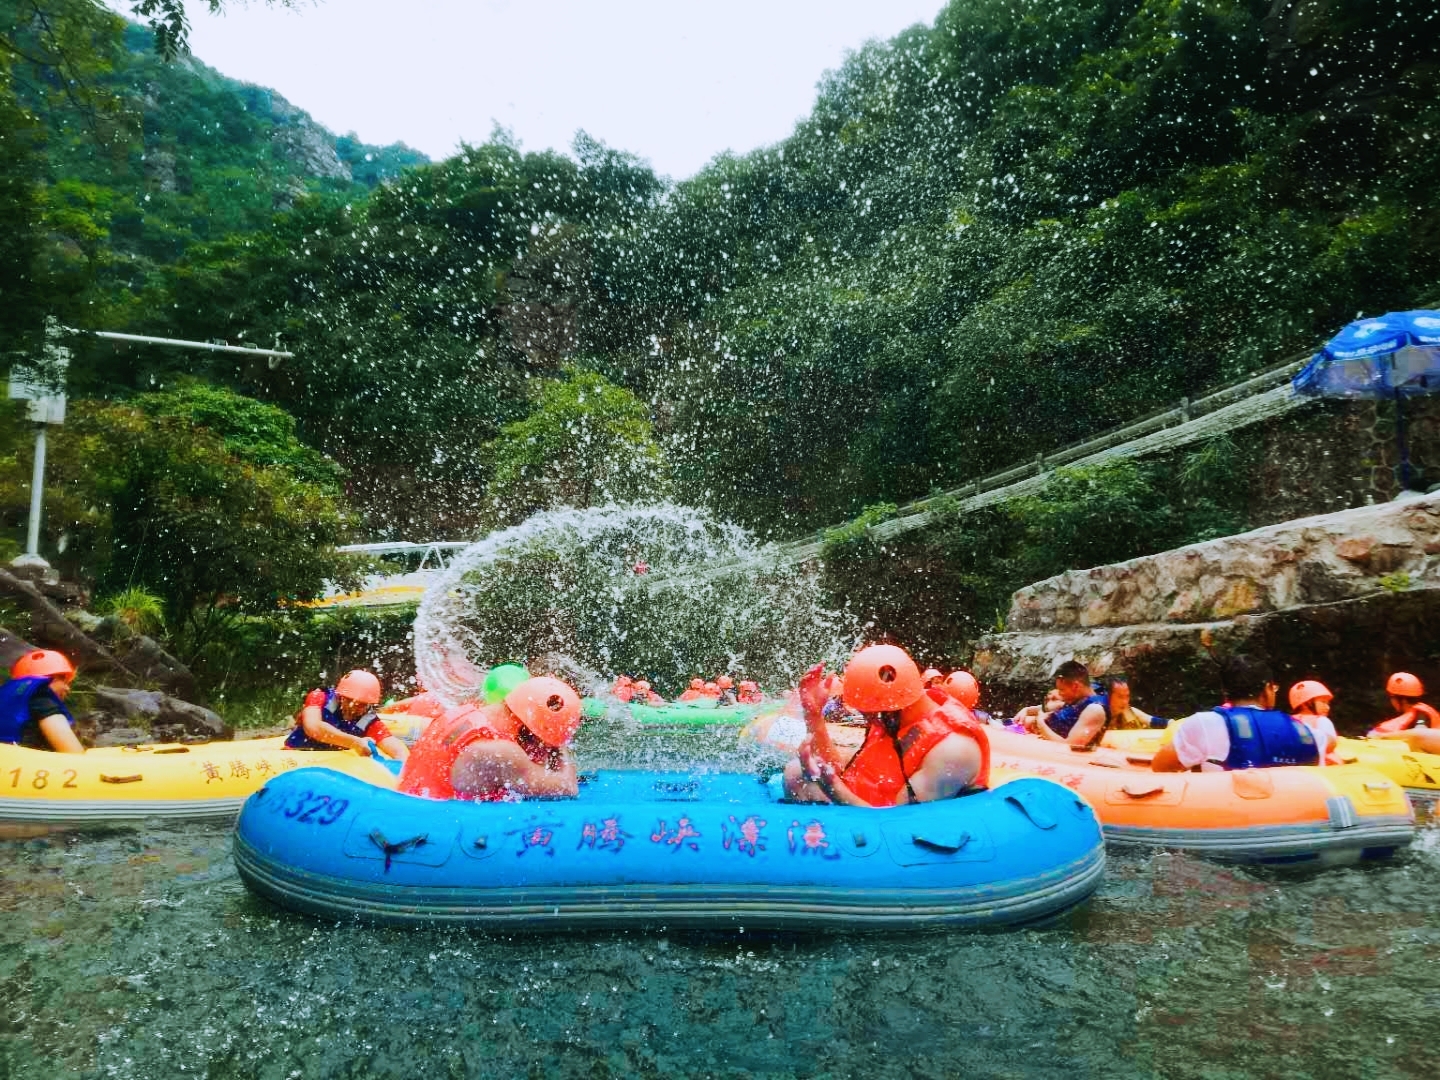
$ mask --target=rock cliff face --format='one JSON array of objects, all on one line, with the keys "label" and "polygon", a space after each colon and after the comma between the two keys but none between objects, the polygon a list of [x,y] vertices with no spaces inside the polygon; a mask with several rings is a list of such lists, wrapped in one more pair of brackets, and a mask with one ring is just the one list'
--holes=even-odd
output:
[{"label": "rock cliff face", "polygon": [[269,116],[274,125],[272,137],[281,153],[295,164],[298,171],[308,177],[346,181],[351,180],[351,169],[340,158],[337,152],[335,136],[317,123],[305,112],[294,106],[275,91],[267,91]]},{"label": "rock cliff face", "polygon": [[1356,729],[1385,714],[1383,680],[1390,670],[1405,668],[1440,687],[1440,494],[1306,518],[1121,563],[1062,574],[1019,590],[1013,597],[1006,633],[982,638],[974,665],[1000,706],[1038,698],[1058,663],[1075,656],[1097,672],[1123,670],[1132,677],[1140,704],[1169,716],[1217,701],[1216,659],[1241,650],[1266,655],[1284,684],[1306,676],[1322,678],[1337,694],[1335,714],[1340,723]]}]

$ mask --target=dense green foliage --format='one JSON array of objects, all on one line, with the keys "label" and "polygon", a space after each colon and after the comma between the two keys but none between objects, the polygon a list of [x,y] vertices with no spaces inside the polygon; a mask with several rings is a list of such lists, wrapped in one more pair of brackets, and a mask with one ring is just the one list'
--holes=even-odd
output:
[{"label": "dense green foliage", "polygon": [[584,508],[612,503],[659,501],[671,494],[663,455],[653,435],[648,409],[631,393],[613,385],[597,374],[572,371],[565,381],[546,381],[533,414],[506,426],[489,448],[490,483],[489,496],[498,524],[516,524],[538,511],[566,506]]},{"label": "dense green foliage", "polygon": [[[683,496],[779,533],[822,524],[873,502],[898,502],[1033,455],[1308,347],[1358,312],[1413,306],[1440,281],[1436,66],[1436,12],[1416,0],[1385,6],[1342,0],[1276,7],[1258,0],[965,0],[890,42],[867,44],[824,80],[813,112],[782,145],[725,157],[667,191],[642,163],[581,136],[573,157],[523,153],[503,134],[349,204],[303,199],[260,234],[190,236],[143,321],[159,332],[285,340],[300,356],[277,371],[219,358],[205,372],[294,412],[304,437],[352,468],[373,527],[398,533],[463,531],[478,524],[489,465],[479,450],[538,401],[525,383],[579,363],[648,401]],[[160,360],[122,365],[130,380],[174,377]]]}]

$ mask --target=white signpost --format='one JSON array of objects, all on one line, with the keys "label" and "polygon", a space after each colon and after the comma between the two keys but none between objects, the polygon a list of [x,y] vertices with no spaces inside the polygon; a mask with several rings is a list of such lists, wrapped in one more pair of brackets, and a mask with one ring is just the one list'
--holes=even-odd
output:
[{"label": "white signpost", "polygon": [[34,568],[42,572],[49,569],[49,563],[38,553],[48,425],[64,423],[66,408],[66,375],[72,352],[62,342],[67,335],[84,334],[115,341],[162,345],[207,351],[261,355],[270,358],[272,367],[293,353],[213,343],[151,337],[99,331],[80,331],[61,326],[54,318],[47,318],[42,356],[38,360],[18,363],[12,367],[8,393],[9,399],[26,401],[28,418],[37,426],[26,552],[11,562],[17,568]]},{"label": "white signpost", "polygon": [[71,351],[60,343],[63,331],[53,319],[47,319],[42,356],[38,362],[17,364],[12,367],[8,397],[28,402],[28,417],[36,426],[36,435],[26,552],[13,561],[14,566],[48,569],[48,564],[39,553],[39,538],[46,451],[47,425],[64,423],[66,405],[65,382]]}]

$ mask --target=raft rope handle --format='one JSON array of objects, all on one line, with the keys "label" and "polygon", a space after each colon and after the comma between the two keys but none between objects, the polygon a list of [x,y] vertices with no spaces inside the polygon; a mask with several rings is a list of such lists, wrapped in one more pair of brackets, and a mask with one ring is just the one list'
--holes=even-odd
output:
[{"label": "raft rope handle", "polygon": [[913,844],[924,849],[946,854],[954,854],[966,847],[972,838],[970,833],[964,832],[953,842],[933,840],[917,833],[912,835],[911,839]]},{"label": "raft rope handle", "polygon": [[119,784],[138,782],[143,781],[143,774],[138,774],[123,776],[112,776],[101,773],[99,778],[102,783]]},{"label": "raft rope handle", "polygon": [[1437,782],[1426,770],[1421,763],[1419,759],[1410,754],[1404,754],[1401,758],[1411,764],[1427,783],[1434,784]]},{"label": "raft rope handle", "polygon": [[165,754],[189,754],[191,751],[189,746],[178,746],[169,748],[155,750],[154,753],[158,755]]},{"label": "raft rope handle", "polygon": [[385,868],[386,872],[391,868],[392,857],[422,846],[428,842],[428,835],[422,833],[397,843],[390,843],[380,831],[376,829],[369,834],[369,839],[385,854]]}]

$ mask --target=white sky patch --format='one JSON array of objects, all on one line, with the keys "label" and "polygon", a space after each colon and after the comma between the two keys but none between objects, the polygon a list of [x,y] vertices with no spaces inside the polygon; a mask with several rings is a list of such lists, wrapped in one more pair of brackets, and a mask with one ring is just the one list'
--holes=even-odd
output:
[{"label": "white sky patch", "polygon": [[[741,153],[784,139],[813,105],[817,80],[870,38],[885,39],[918,22],[933,23],[943,0],[328,0],[294,10],[233,1],[224,15],[213,17],[203,4],[188,3],[194,53],[201,61],[233,78],[272,88],[339,135],[352,131],[369,144],[404,142],[437,159],[453,154],[459,142],[485,142],[495,121],[513,130],[526,150],[567,149],[577,129],[649,160],[658,173],[687,178],[725,149]],[[129,14],[125,0],[110,0],[112,6]]]}]

